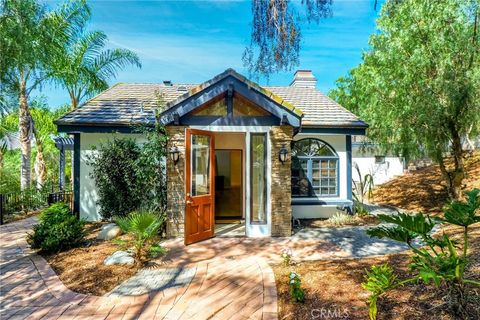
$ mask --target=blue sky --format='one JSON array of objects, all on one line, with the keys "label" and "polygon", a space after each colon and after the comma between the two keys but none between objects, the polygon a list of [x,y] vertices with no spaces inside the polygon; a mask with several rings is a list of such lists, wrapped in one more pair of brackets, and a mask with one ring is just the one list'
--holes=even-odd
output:
[{"label": "blue sky", "polygon": [[[110,80],[111,85],[118,82],[155,83],[170,80],[176,83],[199,83],[207,80],[228,68],[233,68],[244,75],[248,74],[241,59],[244,48],[249,44],[251,16],[251,1],[163,1],[88,1],[92,9],[91,30],[103,30],[109,36],[109,46],[127,48],[137,53],[142,61],[142,69],[128,68],[120,72],[116,79]],[[362,52],[368,48],[368,36],[375,31],[375,20],[378,14],[374,9],[372,0],[334,0],[333,16],[317,24],[304,24],[299,69],[311,69],[318,80],[318,89],[326,93],[334,87],[334,81],[360,62]],[[50,106],[55,107],[68,102],[68,95],[61,89],[46,85],[42,90],[41,94],[45,95]],[[260,84],[279,85],[289,85],[294,71],[272,75],[268,82],[264,79],[260,79]],[[49,6],[55,6],[56,2],[50,1]],[[298,6],[301,0],[293,0]]]}]

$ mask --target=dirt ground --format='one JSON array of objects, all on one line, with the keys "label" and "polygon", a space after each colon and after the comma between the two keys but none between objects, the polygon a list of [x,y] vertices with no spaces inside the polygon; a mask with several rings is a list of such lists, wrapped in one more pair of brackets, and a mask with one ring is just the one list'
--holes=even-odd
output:
[{"label": "dirt ground", "polygon": [[[407,173],[375,188],[373,202],[381,204],[392,205],[409,211],[429,213],[439,213],[444,205],[447,201],[447,194],[445,182],[444,182],[438,165],[433,165],[411,172]],[[470,190],[474,188],[480,188],[480,152],[478,151],[465,159],[466,177],[464,181],[464,190]]]},{"label": "dirt ground", "polygon": [[[396,271],[401,279],[409,277],[408,265],[410,258],[409,253],[362,259],[338,260],[303,262],[286,267],[281,264],[273,266],[277,284],[279,309],[279,319],[368,319],[368,307],[366,303],[368,292],[361,287],[365,273],[371,266],[389,262]],[[394,290],[378,302],[378,319],[441,319],[457,319],[452,315],[448,306],[444,300],[447,294],[444,288],[437,288],[432,285],[410,285]],[[467,270],[467,274],[470,279],[480,280],[480,225],[478,225],[469,236],[473,246],[470,255],[472,260]],[[295,271],[301,275],[303,288],[305,289],[307,298],[305,304],[292,302],[288,289],[288,276],[291,271]],[[473,319],[480,319],[480,288],[469,287],[470,292],[473,298],[470,304],[469,309]],[[445,230],[452,234],[460,234],[461,229],[455,228],[450,228]]]},{"label": "dirt ground", "polygon": [[86,226],[87,234],[87,243],[83,246],[55,254],[47,255],[43,255],[65,285],[72,290],[80,293],[100,296],[110,291],[115,287],[135,274],[139,268],[136,265],[132,266],[113,265],[107,266],[102,263],[106,257],[119,249],[119,246],[109,241],[96,240],[96,237],[103,223],[90,223]]}]

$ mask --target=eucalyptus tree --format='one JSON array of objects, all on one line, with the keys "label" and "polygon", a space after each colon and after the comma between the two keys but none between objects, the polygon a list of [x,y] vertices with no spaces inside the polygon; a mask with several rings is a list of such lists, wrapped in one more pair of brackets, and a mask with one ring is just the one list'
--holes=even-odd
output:
[{"label": "eucalyptus tree", "polygon": [[252,0],[252,27],[250,45],[246,47],[243,56],[244,65],[249,69],[250,73],[267,77],[271,74],[280,71],[288,71],[299,64],[299,57],[301,36],[301,21],[314,22],[318,23],[322,19],[331,16],[332,0],[302,0],[300,5],[296,5],[295,1],[285,0]]},{"label": "eucalyptus tree", "polygon": [[8,87],[18,94],[19,106],[19,128],[21,148],[21,186],[22,190],[29,187],[31,179],[31,141],[32,123],[29,111],[28,100],[30,93],[52,78],[51,67],[55,62],[59,51],[69,39],[70,34],[74,33],[77,28],[81,27],[88,17],[90,12],[85,0],[76,0],[63,3],[54,10],[49,10],[43,5],[34,0],[3,0],[0,19],[0,41],[1,55],[0,64],[2,88]]},{"label": "eucalyptus tree", "polygon": [[118,71],[129,65],[133,65],[140,68],[141,66],[138,56],[133,52],[129,50],[120,48],[110,49],[105,49],[108,40],[106,34],[100,31],[87,32],[84,27],[79,30],[65,46],[54,68],[55,77],[58,83],[68,91],[71,101],[71,108],[75,109],[80,106],[90,97],[108,88],[108,80],[115,77]]},{"label": "eucalyptus tree", "polygon": [[[437,160],[451,198],[458,198],[465,175],[464,160],[465,152],[461,146],[465,137],[474,137],[480,133],[480,50],[478,29],[480,10],[478,0],[446,0],[442,1],[420,0],[407,0],[399,1],[389,0],[384,5],[377,23],[378,32],[370,37],[370,49],[364,53],[362,64],[350,71],[349,75],[337,81],[337,88],[330,94],[344,106],[357,113],[370,124],[368,135],[382,146],[385,150],[400,154],[408,158],[425,155]],[[451,156],[452,161],[445,160],[447,155]]]}]

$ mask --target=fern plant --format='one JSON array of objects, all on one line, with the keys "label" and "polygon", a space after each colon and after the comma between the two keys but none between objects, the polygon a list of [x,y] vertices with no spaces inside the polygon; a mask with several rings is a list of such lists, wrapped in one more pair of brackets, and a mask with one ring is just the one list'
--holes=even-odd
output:
[{"label": "fern plant", "polygon": [[[448,288],[450,304],[456,316],[466,319],[468,318],[466,285],[480,286],[480,282],[465,278],[465,267],[468,262],[468,236],[469,226],[480,221],[480,190],[476,189],[466,193],[466,202],[456,201],[452,202],[445,207],[443,217],[434,219],[422,214],[410,215],[402,213],[395,216],[379,215],[378,217],[381,221],[391,224],[372,228],[366,232],[372,237],[387,238],[406,243],[413,252],[413,256],[409,267],[414,273],[413,277],[402,280],[395,276],[392,268],[387,265],[379,266],[372,266],[371,270],[366,273],[363,287],[370,292],[369,303],[369,311],[370,319],[376,319],[377,313],[377,302],[380,297],[390,290],[408,283],[422,281],[427,284],[432,283],[437,287],[443,284]],[[463,227],[463,243],[460,245],[454,242],[445,232],[439,237],[435,237],[431,234],[435,226],[440,223],[449,224]],[[413,245],[413,239],[421,239],[425,246],[418,248]]]},{"label": "fern plant", "polygon": [[119,217],[115,219],[115,221],[122,231],[132,236],[132,240],[128,241],[128,245],[133,246],[137,263],[142,263],[144,255],[149,252],[152,242],[158,234],[164,222],[164,218],[150,212],[139,211],[130,213],[127,217]]}]

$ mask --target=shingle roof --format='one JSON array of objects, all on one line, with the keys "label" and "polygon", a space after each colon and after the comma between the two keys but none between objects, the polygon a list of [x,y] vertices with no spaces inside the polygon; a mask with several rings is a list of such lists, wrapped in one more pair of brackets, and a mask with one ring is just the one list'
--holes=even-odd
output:
[{"label": "shingle roof", "polygon": [[294,105],[302,110],[304,114],[304,118],[302,120],[302,125],[307,126],[324,126],[329,127],[333,126],[352,127],[367,127],[367,124],[361,120],[355,115],[324,94],[317,90],[316,88],[286,86],[277,86],[273,87],[266,87],[266,88]]},{"label": "shingle roof", "polygon": [[[166,108],[204,88],[206,83],[200,85],[186,84],[175,84],[168,86],[161,84],[154,84],[120,83],[113,86],[92,99],[83,106],[65,115],[55,122],[59,125],[129,125],[141,123],[152,123],[154,119],[154,109],[158,104],[159,95],[167,103]],[[316,127],[359,127],[364,128],[369,126],[353,114],[314,88],[292,87],[261,87],[245,78],[240,76],[247,83],[284,106],[299,114],[303,113],[302,125]]]}]

